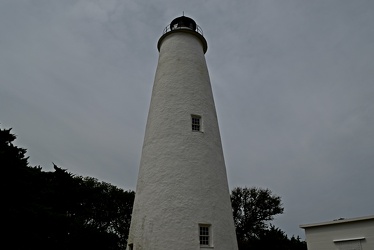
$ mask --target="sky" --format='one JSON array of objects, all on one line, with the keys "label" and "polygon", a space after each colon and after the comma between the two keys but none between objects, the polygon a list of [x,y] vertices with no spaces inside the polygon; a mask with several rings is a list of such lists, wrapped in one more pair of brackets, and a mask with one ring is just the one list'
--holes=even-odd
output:
[{"label": "sky", "polygon": [[94,177],[127,190],[135,190],[138,170],[152,88],[158,57],[157,42],[166,26],[175,18],[184,14],[194,19],[203,30],[209,47],[206,56],[219,122],[230,189],[240,186],[267,188],[282,198],[284,213],[271,222],[291,236],[306,237],[299,225],[374,214],[374,71],[374,0],[356,0],[281,0],[198,0],[182,1],[160,0],[151,1],[139,0],[1,0],[0,6],[0,128],[11,128],[17,136],[16,145],[27,149],[30,165],[42,167],[44,171],[53,171],[53,163],[77,175]]}]

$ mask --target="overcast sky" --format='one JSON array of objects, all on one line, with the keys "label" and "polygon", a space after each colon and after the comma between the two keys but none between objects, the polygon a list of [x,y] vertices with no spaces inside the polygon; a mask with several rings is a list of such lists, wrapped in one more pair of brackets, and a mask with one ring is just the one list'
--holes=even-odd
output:
[{"label": "overcast sky", "polygon": [[193,18],[203,30],[208,43],[207,60],[219,121],[230,189],[239,186],[270,188],[273,193],[282,197],[285,212],[273,222],[289,235],[299,235],[304,239],[304,231],[298,227],[302,224],[363,216],[374,215],[374,1],[370,0],[255,0],[197,0],[183,1],[161,0],[0,0],[0,123],[2,128],[12,128],[18,138],[15,144],[27,149],[31,165],[41,165],[45,171],[53,170],[52,162],[74,174],[93,177],[125,189],[135,190],[138,169],[153,81],[158,59],[157,42],[164,28],[184,11],[185,15]]}]

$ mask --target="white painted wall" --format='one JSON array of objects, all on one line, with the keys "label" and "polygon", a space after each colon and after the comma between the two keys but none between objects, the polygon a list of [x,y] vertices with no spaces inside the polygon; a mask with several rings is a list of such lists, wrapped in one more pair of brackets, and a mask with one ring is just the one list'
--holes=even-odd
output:
[{"label": "white painted wall", "polygon": [[[218,250],[236,250],[237,246],[225,166],[216,112],[201,39],[205,40],[199,34],[184,30],[175,30],[164,35],[159,43],[160,49],[159,59],[155,78],[146,129],[138,178],[133,214],[128,242],[134,244],[134,250],[163,250],[167,249],[186,250],[196,250],[201,248],[199,242],[199,223],[211,224],[212,234],[212,248]],[[202,132],[193,132],[191,128],[191,114],[201,116],[203,124]]]},{"label": "white painted wall", "polygon": [[[362,250],[374,250],[374,216],[369,216],[360,218],[341,220],[323,223],[304,225],[299,226],[305,229],[305,232],[308,250],[332,250],[347,249],[343,246],[355,242],[359,242]],[[349,247],[348,249],[357,249]]]}]

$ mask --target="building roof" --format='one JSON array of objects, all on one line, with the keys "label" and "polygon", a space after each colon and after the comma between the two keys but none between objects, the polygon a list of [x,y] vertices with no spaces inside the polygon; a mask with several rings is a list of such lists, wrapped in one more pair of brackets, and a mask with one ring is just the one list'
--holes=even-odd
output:
[{"label": "building roof", "polygon": [[343,218],[337,219],[332,221],[324,222],[309,224],[303,224],[298,227],[303,228],[305,228],[304,229],[312,227],[316,227],[323,226],[331,225],[344,223],[348,223],[361,221],[368,220],[374,220],[374,215],[370,215],[370,216],[359,217],[353,218]]}]

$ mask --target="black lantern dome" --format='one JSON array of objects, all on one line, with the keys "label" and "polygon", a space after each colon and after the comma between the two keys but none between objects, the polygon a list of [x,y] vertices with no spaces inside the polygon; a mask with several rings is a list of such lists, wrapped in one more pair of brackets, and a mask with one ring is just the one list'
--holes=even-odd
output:
[{"label": "black lantern dome", "polygon": [[197,26],[195,21],[194,20],[190,18],[185,16],[181,16],[181,17],[176,18],[171,22],[170,26],[170,30],[185,28],[192,29],[190,30],[196,31]]}]

